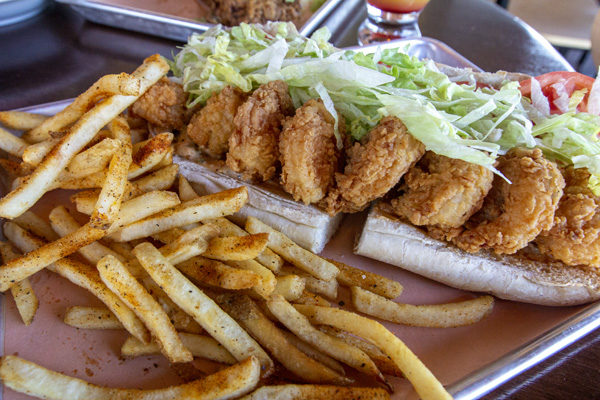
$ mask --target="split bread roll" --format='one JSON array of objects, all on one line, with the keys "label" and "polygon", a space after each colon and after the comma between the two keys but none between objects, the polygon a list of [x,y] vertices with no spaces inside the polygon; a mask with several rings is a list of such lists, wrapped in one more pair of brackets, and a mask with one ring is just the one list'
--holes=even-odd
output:
[{"label": "split bread roll", "polygon": [[313,205],[307,205],[293,200],[291,196],[282,190],[278,185],[266,183],[262,184],[250,184],[242,179],[239,175],[225,168],[217,170],[206,164],[201,164],[176,156],[173,161],[179,165],[179,173],[192,183],[200,195],[218,192],[227,189],[243,186],[248,187],[248,202],[240,211],[233,216],[234,222],[243,223],[248,216],[256,217],[277,230],[282,232],[299,245],[315,253],[320,253],[325,245],[336,231],[343,216],[341,213],[335,216],[331,216]]},{"label": "split bread roll", "polygon": [[600,298],[600,272],[594,268],[566,266],[559,262],[547,263],[529,260],[517,255],[498,256],[490,252],[467,253],[448,243],[431,238],[422,230],[382,211],[379,206],[375,206],[370,210],[361,234],[355,246],[356,254],[382,261],[456,288],[479,292],[486,292],[503,299],[550,306],[563,306],[587,303]]}]

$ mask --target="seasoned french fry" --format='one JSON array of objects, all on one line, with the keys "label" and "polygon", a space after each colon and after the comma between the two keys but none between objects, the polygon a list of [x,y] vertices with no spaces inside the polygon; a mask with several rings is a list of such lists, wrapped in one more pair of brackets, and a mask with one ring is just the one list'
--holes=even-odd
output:
[{"label": "seasoned french fry", "polygon": [[[74,306],[68,308],[65,314],[63,322],[73,327],[83,329],[125,329],[117,317],[106,307]],[[205,332],[191,317],[186,318],[182,318],[176,313],[171,314],[166,310],[176,330],[188,333],[200,334]],[[158,298],[157,300],[162,305],[164,310],[165,308]]]},{"label": "seasoned french fry", "polygon": [[[181,235],[173,239],[169,244],[164,246],[159,249],[160,253],[172,264],[178,264],[202,254],[208,246],[208,240],[217,235],[219,231],[213,226],[208,224],[200,226],[189,231],[183,231]],[[145,275],[142,268],[136,260],[132,260],[127,263],[127,268],[137,277]]]},{"label": "seasoned french fry", "polygon": [[43,219],[31,211],[27,211],[12,221],[21,227],[48,241],[54,241],[60,237],[53,229],[48,222]]},{"label": "seasoned french fry", "polygon": [[180,175],[178,181],[178,191],[180,198],[184,201],[193,200],[199,196],[192,187],[188,180],[182,175]]},{"label": "seasoned french fry", "polygon": [[26,141],[2,128],[0,128],[0,149],[5,151],[10,154],[17,157],[22,157],[24,151],[28,144]]},{"label": "seasoned french fry", "polygon": [[200,283],[231,290],[237,290],[250,289],[257,286],[261,283],[261,279],[259,275],[254,272],[239,269],[228,266],[218,261],[207,259],[203,257],[195,257],[177,265],[178,269],[189,278],[196,283]]},{"label": "seasoned french fry", "polygon": [[[123,198],[124,202],[147,192],[156,191],[161,191],[167,189],[172,186],[178,171],[178,166],[175,164],[161,169],[136,180],[128,183]],[[93,208],[98,199],[99,190],[89,190],[79,192],[71,196],[71,201],[75,203],[78,211],[88,215],[92,213]]]},{"label": "seasoned french fry", "polygon": [[209,224],[200,226],[189,231],[186,231],[180,236],[170,243],[160,248],[160,252],[169,260],[169,262],[175,265],[204,253],[208,247],[208,242],[218,234],[218,229],[212,225]]},{"label": "seasoned french fry", "polygon": [[279,329],[263,314],[259,308],[248,296],[232,294],[223,294],[216,297],[217,303],[238,322],[287,369],[299,377],[313,383],[325,383],[348,384],[352,381],[309,357],[288,342]]},{"label": "seasoned french fry", "polygon": [[64,323],[76,328],[89,329],[124,329],[123,326],[116,316],[105,307],[88,307],[74,306],[68,308],[63,319]]},{"label": "seasoned french fry", "polygon": [[398,297],[404,289],[400,283],[372,272],[366,271],[350,266],[338,261],[327,259],[332,263],[340,270],[337,279],[340,284],[348,287],[357,286],[370,291],[386,298],[391,299]]},{"label": "seasoned french fry", "polygon": [[20,130],[24,131],[33,129],[35,128],[45,121],[48,117],[44,115],[26,112],[18,111],[0,111],[0,123],[6,127],[10,129]]},{"label": "seasoned french fry", "polygon": [[[26,211],[52,187],[53,183],[62,170],[66,167],[74,156],[94,137],[99,130],[135,101],[139,97],[119,94],[113,96],[98,104],[84,115],[71,127],[69,131],[45,158],[23,184],[0,200],[0,217],[12,219]],[[142,65],[133,73],[133,78],[140,81],[139,95],[143,94],[146,90],[168,71],[169,66],[160,56],[156,55],[146,59]],[[50,125],[61,119],[61,117],[47,119],[52,122],[39,131],[47,132],[51,130],[60,130],[64,125],[64,120],[58,125],[62,125],[57,129],[48,129]],[[69,123],[75,120],[69,118]]]},{"label": "seasoned french fry", "polygon": [[[132,162],[130,142],[120,142],[121,146],[116,152],[111,160],[106,178],[93,211],[90,218],[90,225],[104,229],[108,229],[118,217],[121,206],[123,195],[125,191],[127,180],[127,173]],[[117,118],[111,122],[111,126],[125,123],[123,118]]]},{"label": "seasoned french fry", "polygon": [[250,394],[239,399],[240,400],[268,400],[272,399],[301,400],[307,399],[314,400],[336,400],[359,399],[382,400],[389,400],[389,395],[384,389],[367,387],[347,387],[320,385],[303,385],[287,384],[289,385],[267,386],[263,386]]},{"label": "seasoned french fry", "polygon": [[108,388],[99,386],[49,370],[38,365],[15,356],[9,355],[2,357],[0,365],[0,377],[5,385],[13,390],[42,398],[54,400],[79,400],[83,399],[94,400],[110,399],[115,400],[169,400],[173,399],[190,400],[229,399],[236,398],[249,392],[255,388],[260,377],[260,364],[255,358],[251,357],[237,364],[201,379],[177,386],[171,386],[166,388],[149,390]]},{"label": "seasoned french fry", "polygon": [[2,158],[0,161],[0,166],[7,172],[5,179],[7,183],[18,178],[21,178],[32,173],[34,168],[30,165],[25,162],[18,162],[13,159],[8,159]]},{"label": "seasoned french fry", "polygon": [[[140,96],[166,72],[158,57],[154,56],[149,59],[145,60],[143,65],[131,75],[124,73],[117,75],[106,75],[102,77],[64,109],[24,134],[24,139],[30,142],[35,143],[48,139],[51,132],[59,132],[76,121],[92,108],[97,101],[104,97],[116,95],[122,98],[120,106],[127,107]],[[113,118],[110,118],[103,126]]]},{"label": "seasoned french fry", "polygon": [[[221,233],[221,236],[245,236],[250,234],[246,231],[227,219],[223,217],[204,221],[204,223],[210,223],[216,225],[219,229]],[[283,259],[267,247],[256,258],[257,261],[274,272],[278,272],[284,262]]]},{"label": "seasoned french fry", "polygon": [[282,296],[274,295],[266,303],[270,311],[276,316],[279,321],[298,336],[319,349],[319,350],[359,371],[371,376],[378,378],[381,382],[385,382],[385,380],[371,359],[362,351],[341,341],[321,332],[311,325],[306,317],[301,314],[289,303]]},{"label": "seasoned french fry", "polygon": [[[11,287],[15,282],[18,282],[30,276],[58,260],[75,252],[80,248],[85,246],[99,239],[104,236],[104,231],[90,226],[87,224],[77,230],[53,242],[44,244],[38,248],[32,250],[20,257],[6,263],[0,267],[0,291],[5,291]],[[5,223],[4,227],[5,235],[8,226],[13,226]]]},{"label": "seasoned french fry", "polygon": [[148,192],[128,200],[123,203],[114,222],[108,230],[109,233],[114,232],[123,227],[171,207],[175,207],[181,203],[178,197],[174,192],[159,190]]},{"label": "seasoned french fry", "polygon": [[128,241],[148,236],[155,233],[207,219],[235,213],[246,203],[248,194],[246,187],[241,187],[202,197],[182,203],[179,205],[162,211],[156,214],[130,224],[119,230],[111,234],[110,238],[117,241]]},{"label": "seasoned french fry", "polygon": [[308,343],[302,340],[294,334],[286,330],[281,330],[282,334],[286,337],[287,341],[292,344],[301,351],[313,359],[344,376],[345,372],[343,365],[333,358],[330,357]]},{"label": "seasoned french fry", "polygon": [[120,147],[120,142],[114,139],[106,138],[97,144],[82,152],[76,155],[57,179],[58,182],[73,180],[105,170],[116,152]]},{"label": "seasoned french fry", "polygon": [[345,342],[362,350],[370,357],[380,370],[384,374],[400,377],[404,376],[398,367],[391,359],[391,358],[384,353],[376,346],[362,339],[343,331],[327,326],[320,326],[319,329],[323,332],[329,335],[337,338]]},{"label": "seasoned french fry", "polygon": [[171,243],[175,241],[182,235],[187,231],[181,228],[173,228],[168,230],[160,232],[157,232],[151,235],[152,239],[156,240],[163,243],[163,244],[167,244]]},{"label": "seasoned french fry", "polygon": [[[76,231],[82,227],[67,210],[64,206],[58,206],[53,209],[49,215],[50,222],[52,226],[52,229],[62,237]],[[95,265],[100,259],[106,255],[111,255],[122,261],[125,261],[124,257],[98,242],[94,242],[86,246],[82,247],[77,250],[86,260]]]},{"label": "seasoned french fry", "polygon": [[119,260],[114,257],[107,255],[98,262],[97,267],[102,281],[142,320],[160,346],[163,354],[172,362],[190,362],[194,357],[181,341],[168,316],[161,307],[137,280],[131,274]]},{"label": "seasoned french fry", "polygon": [[252,289],[256,294],[263,298],[268,298],[276,287],[277,281],[274,275],[270,270],[254,260],[247,260],[243,261],[227,261],[228,264],[234,267],[253,272],[259,275],[261,279],[261,283]]},{"label": "seasoned french fry", "polygon": [[246,223],[245,230],[253,234],[260,233],[269,233],[269,242],[268,246],[287,261],[299,268],[320,279],[327,280],[332,280],[337,276],[338,270],[334,265],[322,258],[306,250],[299,246],[283,234],[275,230],[254,217],[248,217]]},{"label": "seasoned french fry", "polygon": [[294,267],[288,266],[283,266],[280,271],[280,274],[290,275],[294,274],[305,279],[305,285],[306,289],[317,294],[321,294],[329,299],[333,300],[337,299],[338,282],[335,280],[331,280],[327,281],[316,278]]},{"label": "seasoned french fry", "polygon": [[[133,161],[128,174],[128,179],[133,179],[151,170],[156,167],[161,167],[161,162],[171,149],[170,145],[173,139],[173,133],[165,132],[153,137],[146,141],[138,143],[133,146]],[[172,164],[171,162],[166,165]]]},{"label": "seasoned french fry", "polygon": [[298,304],[302,304],[315,305],[327,307],[331,306],[330,302],[324,298],[316,294],[305,289],[299,298],[293,301],[293,303]]},{"label": "seasoned french fry", "polygon": [[178,171],[178,164],[172,164],[172,165],[164,167],[136,180],[131,182],[132,186],[132,191],[128,198],[134,197],[146,192],[157,190],[166,190],[172,186],[176,178]]},{"label": "seasoned french fry", "polygon": [[381,319],[397,323],[414,326],[442,328],[463,326],[472,324],[480,320],[491,312],[494,304],[493,296],[483,296],[465,301],[442,304],[428,305],[414,305],[397,303],[358,287],[351,288],[353,306],[360,312]]},{"label": "seasoned french fry", "polygon": [[[178,332],[181,341],[194,357],[199,357],[222,363],[231,365],[236,363],[236,359],[220,344],[214,339],[209,336]],[[160,353],[160,348],[158,344],[154,342],[147,344],[141,342],[135,338],[130,336],[125,342],[121,348],[121,355],[125,357],[135,357]]]},{"label": "seasoned french fry", "polygon": [[297,275],[287,275],[283,276],[277,276],[277,283],[273,293],[280,295],[289,301],[293,301],[299,298],[302,294],[304,290],[306,280]]},{"label": "seasoned french fry", "polygon": [[[115,295],[107,288],[101,280],[96,268],[89,266],[68,258],[61,258],[46,268],[62,276],[75,284],[84,288],[89,291],[101,300],[115,315],[123,325],[128,332],[140,340],[146,342],[150,341],[150,336],[143,324],[131,310]],[[36,237],[12,222],[4,222],[4,235],[19,249],[24,252],[30,252],[44,245],[44,241]]]},{"label": "seasoned french fry", "polygon": [[178,306],[189,314],[212,336],[220,343],[239,361],[253,354],[259,360],[263,374],[269,374],[273,367],[273,362],[260,346],[228,315],[219,308],[214,301],[207,296],[187,279],[164,258],[156,248],[149,243],[142,243],[134,248],[133,252],[138,259],[140,263],[153,279]]},{"label": "seasoned french fry", "polygon": [[109,248],[115,253],[119,254],[121,257],[120,259],[128,260],[135,259],[131,252],[133,248],[129,243],[124,242],[122,243],[118,242],[114,242],[106,238],[102,238],[99,242]]},{"label": "seasoned french fry", "polygon": [[351,312],[335,308],[304,305],[294,305],[296,309],[308,318],[313,324],[328,325],[343,330],[363,338],[373,343],[392,359],[411,383],[421,399],[448,399],[452,398],[441,384],[430,371],[402,341],[378,322]]},{"label": "seasoned french fry", "polygon": [[60,142],[61,138],[49,138],[49,139],[36,143],[27,146],[24,150],[22,156],[23,161],[33,166],[37,166],[50,151]]},{"label": "seasoned french fry", "polygon": [[[28,325],[32,322],[39,305],[38,299],[28,279],[25,279],[14,284],[11,288],[11,293],[14,299],[18,311],[24,324]],[[3,262],[7,262],[20,256],[9,243],[3,242],[0,241],[0,255]]]},{"label": "seasoned french fry", "polygon": [[210,240],[208,248],[204,254],[205,257],[225,261],[233,260],[234,261],[241,261],[254,259],[266,248],[269,234],[256,234],[254,235],[216,237]]},{"label": "seasoned french fry", "polygon": [[144,272],[145,276],[139,280],[141,283],[157,302],[158,302],[169,317],[175,328],[179,331],[197,334],[206,334],[204,330],[191,316],[187,314],[171,300],[158,284],[152,280],[150,276]]},{"label": "seasoned french fry", "polygon": [[[168,191],[158,190],[144,193],[139,196],[130,199],[122,203],[119,212],[113,224],[108,230],[108,232],[113,232],[129,224],[157,213],[168,208],[178,205],[180,201],[176,193]],[[76,204],[77,209],[80,213],[91,215],[95,204],[79,197]]]}]

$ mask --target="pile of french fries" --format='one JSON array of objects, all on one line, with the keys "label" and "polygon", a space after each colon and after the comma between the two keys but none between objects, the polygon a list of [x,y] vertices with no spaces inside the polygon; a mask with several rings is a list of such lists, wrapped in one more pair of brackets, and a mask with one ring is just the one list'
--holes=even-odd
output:
[{"label": "pile of french fries", "polygon": [[[32,322],[39,304],[28,277],[45,268],[92,292],[105,307],[75,306],[65,311],[64,324],[83,329],[122,329],[129,334],[121,349],[121,356],[132,357],[161,353],[173,364],[190,362],[197,356],[223,365],[223,370],[181,385],[157,390],[119,389],[101,387],[52,371],[13,355],[1,358],[0,379],[11,389],[47,399],[313,399],[388,398],[392,389],[384,375],[406,377],[423,399],[451,398],[442,385],[401,340],[373,319],[334,306],[340,285],[350,289],[355,311],[381,319],[414,326],[446,327],[470,324],[482,319],[493,308],[493,298],[485,296],[458,303],[421,306],[402,304],[392,301],[403,292],[400,283],[311,253],[257,218],[248,218],[243,229],[225,217],[235,213],[247,202],[248,193],[244,187],[200,197],[173,165],[173,134],[166,132],[151,137],[138,118],[126,113],[126,109],[169,70],[160,56],[151,56],[133,74],[106,75],[61,112],[50,118],[19,112],[0,112],[0,122],[9,129],[26,131],[21,137],[0,128],[0,148],[9,154],[0,161],[12,190],[0,200],[0,216],[4,217],[3,232],[8,242],[1,242],[0,291],[10,291],[25,325]],[[48,192],[55,189],[78,189],[70,200],[79,214],[73,214],[63,205],[56,206],[45,219],[29,210]],[[372,379],[372,387],[355,387],[346,367]]]}]

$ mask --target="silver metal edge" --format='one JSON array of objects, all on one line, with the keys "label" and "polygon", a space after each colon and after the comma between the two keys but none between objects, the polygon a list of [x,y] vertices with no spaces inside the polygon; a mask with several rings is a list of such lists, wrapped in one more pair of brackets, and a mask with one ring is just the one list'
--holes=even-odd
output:
[{"label": "silver metal edge", "polygon": [[314,32],[317,28],[326,18],[343,0],[327,0],[304,24],[299,31],[299,33],[305,36],[308,36]]},{"label": "silver metal edge", "polygon": [[[215,24],[199,22],[189,19],[123,6],[112,5],[86,0],[56,0],[57,2],[71,6],[76,11],[90,21],[110,26],[134,31],[175,40],[187,41],[188,36],[194,32],[203,32],[215,26]],[[300,33],[307,36],[313,33],[322,22],[343,0],[327,0],[323,5],[317,9],[301,28]],[[169,30],[162,30],[140,24],[140,20],[169,26]],[[127,20],[120,20],[119,23],[114,23],[107,19],[108,14],[117,15],[127,18]],[[122,24],[127,22],[127,28]]]},{"label": "silver metal edge", "polygon": [[600,303],[597,302],[585,308],[580,312],[533,340],[460,380],[447,387],[448,391],[454,396],[455,400],[467,400],[476,399],[488,393],[517,375],[532,367],[588,334],[600,326]]},{"label": "silver metal edge", "polygon": [[[203,32],[214,26],[213,24],[205,23],[183,18],[147,11],[141,11],[137,9],[123,6],[116,6],[84,0],[56,0],[57,2],[69,5],[87,19],[97,23],[144,33],[169,39],[187,41],[188,36],[194,32]],[[139,23],[140,20],[153,23],[159,26],[167,26],[171,29],[165,30],[157,29],[153,26],[144,26]],[[109,15],[118,15],[127,19],[125,20],[121,19],[118,23],[113,23],[105,17]],[[128,25],[124,28],[124,23]]]}]

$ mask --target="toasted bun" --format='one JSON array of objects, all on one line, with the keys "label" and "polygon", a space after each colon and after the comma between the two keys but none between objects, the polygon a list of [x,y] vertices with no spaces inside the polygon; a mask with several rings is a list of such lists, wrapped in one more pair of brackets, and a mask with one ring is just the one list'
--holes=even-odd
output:
[{"label": "toasted bun", "polygon": [[476,254],[467,253],[452,245],[432,238],[420,229],[383,212],[380,207],[376,206],[370,210],[362,232],[355,246],[355,253],[391,264],[456,288],[472,291],[490,293],[500,298],[550,306],[561,306],[582,304],[600,299],[600,273],[596,268],[568,267],[561,263],[546,263],[528,260],[518,256],[497,256],[492,253],[480,252]]},{"label": "toasted bun", "polygon": [[238,175],[226,169],[217,170],[205,165],[187,160],[177,155],[173,161],[179,165],[179,173],[191,182],[200,194],[214,193],[223,190],[241,186],[247,186],[249,194],[248,203],[234,216],[241,224],[249,215],[258,218],[286,235],[301,246],[315,253],[320,253],[336,230],[342,218],[341,214],[333,217],[312,205],[307,205],[295,201],[276,184],[248,184]]}]

